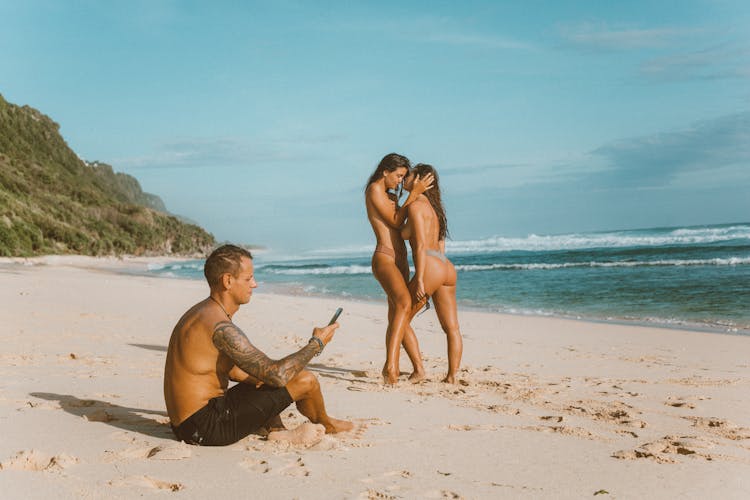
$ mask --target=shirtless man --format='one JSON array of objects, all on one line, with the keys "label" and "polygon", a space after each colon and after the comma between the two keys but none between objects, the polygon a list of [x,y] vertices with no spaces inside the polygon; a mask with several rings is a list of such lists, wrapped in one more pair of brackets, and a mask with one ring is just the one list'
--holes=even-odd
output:
[{"label": "shirtless man", "polygon": [[[351,422],[335,419],[327,415],[317,376],[303,369],[313,357],[319,354],[332,338],[339,325],[335,323],[323,328],[314,328],[310,341],[302,349],[279,360],[271,359],[253,345],[242,331],[230,320],[242,304],[248,303],[256,286],[252,255],[244,249],[231,245],[225,245],[214,250],[205,263],[204,272],[210,287],[210,296],[187,311],[176,325],[170,339],[165,366],[164,383],[165,400],[173,431],[178,438],[190,444],[219,446],[233,443],[261,428],[283,428],[279,414],[294,401],[299,411],[313,423],[324,425],[326,434],[350,430],[354,426]],[[230,379],[239,383],[227,390]]]}]

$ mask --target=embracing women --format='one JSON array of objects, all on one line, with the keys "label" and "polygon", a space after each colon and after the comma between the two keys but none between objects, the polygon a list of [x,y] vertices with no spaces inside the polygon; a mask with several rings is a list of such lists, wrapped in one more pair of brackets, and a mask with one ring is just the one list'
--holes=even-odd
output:
[{"label": "embracing women", "polygon": [[[388,297],[388,325],[386,333],[386,359],[382,372],[386,384],[396,384],[400,373],[399,357],[402,344],[413,366],[409,380],[416,383],[424,379],[425,375],[417,338],[410,324],[413,317],[432,298],[440,324],[447,337],[448,351],[448,372],[443,382],[454,383],[462,353],[462,340],[457,318],[456,295],[456,270],[445,254],[445,238],[447,234],[447,221],[442,203],[438,175],[432,165],[418,164],[412,169],[409,160],[404,156],[392,153],[383,158],[369,179],[365,191],[367,215],[376,237],[376,247],[372,259],[373,273]],[[415,270],[414,276],[410,279],[405,240],[409,239]],[[399,206],[399,195],[402,187],[409,191],[407,199]]]}]

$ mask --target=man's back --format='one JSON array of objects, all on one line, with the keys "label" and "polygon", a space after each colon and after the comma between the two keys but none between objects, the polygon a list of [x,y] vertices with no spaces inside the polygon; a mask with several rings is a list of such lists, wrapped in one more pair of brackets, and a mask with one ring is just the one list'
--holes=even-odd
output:
[{"label": "man's back", "polygon": [[206,405],[210,399],[223,395],[228,385],[228,373],[234,364],[229,358],[218,351],[212,340],[214,324],[227,319],[210,306],[208,298],[194,306],[184,314],[175,327],[170,339],[165,366],[164,381],[164,395],[168,413],[173,426],[178,426],[188,417]]}]

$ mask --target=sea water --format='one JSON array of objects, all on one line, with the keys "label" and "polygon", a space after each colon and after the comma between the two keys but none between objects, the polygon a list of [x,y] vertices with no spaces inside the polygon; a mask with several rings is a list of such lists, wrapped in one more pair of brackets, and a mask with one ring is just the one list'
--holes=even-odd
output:
[{"label": "sea water", "polygon": [[[446,252],[458,271],[457,296],[459,307],[507,313],[545,315],[620,322],[631,322],[750,334],[750,223],[529,236],[517,238],[499,236],[467,241],[447,241]],[[257,253],[254,260],[256,279],[261,287],[286,293],[337,296],[353,299],[385,301],[385,295],[371,273],[372,246],[365,247],[317,250],[294,256],[285,256],[267,252]],[[202,279],[203,261],[189,261],[152,267],[153,274]]]}]

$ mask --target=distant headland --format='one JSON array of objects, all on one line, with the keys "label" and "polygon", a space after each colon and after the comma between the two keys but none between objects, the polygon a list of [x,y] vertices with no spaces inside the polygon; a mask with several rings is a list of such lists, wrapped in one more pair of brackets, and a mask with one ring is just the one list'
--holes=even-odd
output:
[{"label": "distant headland", "polygon": [[95,256],[114,255],[203,255],[216,244],[214,237],[202,228],[168,213],[163,201],[156,195],[143,192],[138,181],[130,175],[116,172],[109,164],[83,161],[66,143],[59,132],[59,125],[41,112],[28,106],[18,106],[8,102],[0,94],[0,256],[8,257],[53,254],[75,254]]}]

